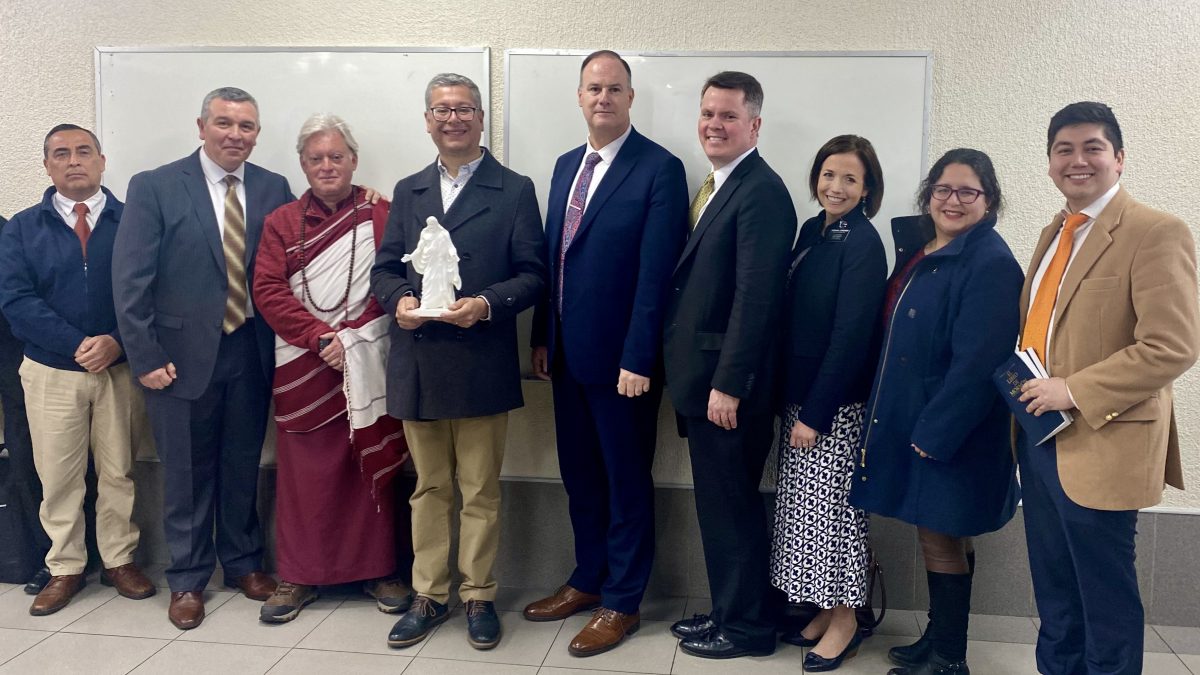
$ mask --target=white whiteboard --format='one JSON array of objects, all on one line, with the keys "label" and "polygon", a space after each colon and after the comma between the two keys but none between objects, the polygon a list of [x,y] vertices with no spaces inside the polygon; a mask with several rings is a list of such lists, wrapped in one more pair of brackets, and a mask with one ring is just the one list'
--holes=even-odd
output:
[{"label": "white whiteboard", "polygon": [[485,110],[489,104],[489,51],[485,48],[120,48],[98,47],[95,52],[97,129],[107,161],[104,183],[122,200],[131,176],[185,156],[200,146],[196,122],[204,95],[220,86],[235,86],[246,90],[258,100],[262,129],[250,161],[286,176],[297,195],[307,188],[294,145],[302,122],[314,112],[338,114],[349,124],[361,148],[355,183],[378,189],[389,197],[396,181],[430,164],[436,156],[436,149],[425,130],[423,117],[425,85],[437,73],[454,72],[470,77],[481,89]]},{"label": "white whiteboard", "polygon": [[[881,210],[875,220],[892,260],[890,218],[912,213],[917,188],[926,168],[932,84],[932,56],[930,52],[795,52],[743,53],[695,52],[680,53],[620,52],[631,67],[635,98],[630,117],[636,129],[680,157],[686,167],[689,186],[693,194],[711,167],[696,138],[700,90],[706,78],[724,69],[748,72],[760,81],[765,91],[759,147],[761,154],[789,186],[801,223],[820,209],[810,198],[807,174],[818,148],[835,135],[851,133],[867,137],[875,147],[885,174],[885,194]],[[582,58],[591,52],[576,50],[513,50],[505,51],[505,152],[507,166],[535,180],[544,211],[550,176],[557,156],[585,142],[587,130],[576,96]]]}]

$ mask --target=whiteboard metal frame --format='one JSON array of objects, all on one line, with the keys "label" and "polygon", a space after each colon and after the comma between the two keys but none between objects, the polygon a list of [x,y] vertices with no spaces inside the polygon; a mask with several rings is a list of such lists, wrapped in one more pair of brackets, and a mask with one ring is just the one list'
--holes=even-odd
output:
[{"label": "whiteboard metal frame", "polygon": [[101,106],[103,87],[101,65],[103,54],[116,53],[267,53],[293,52],[298,53],[321,52],[366,53],[370,52],[391,53],[466,53],[481,52],[485,71],[490,79],[480,88],[486,88],[489,113],[492,99],[490,76],[491,70],[490,47],[406,47],[384,46],[190,46],[172,45],[168,46],[140,46],[130,47],[96,46],[93,53],[95,80],[95,103],[96,135],[102,139],[104,124]]},{"label": "whiteboard metal frame", "polygon": [[[933,52],[928,50],[858,50],[838,51],[823,50],[819,51],[619,51],[620,56],[657,57],[708,57],[712,56],[735,57],[885,57],[925,58],[925,70],[924,108],[922,118],[921,167],[922,174],[929,169],[929,160],[930,123],[933,97]],[[505,49],[504,55],[505,111],[502,135],[504,143],[504,162],[507,166],[510,149],[509,130],[511,56],[543,55],[556,56],[586,56],[596,50],[570,49],[518,49]]]}]

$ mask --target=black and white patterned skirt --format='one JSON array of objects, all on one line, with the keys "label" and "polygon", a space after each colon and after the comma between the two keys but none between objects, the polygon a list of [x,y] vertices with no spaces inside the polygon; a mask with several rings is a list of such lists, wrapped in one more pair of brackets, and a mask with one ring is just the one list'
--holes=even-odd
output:
[{"label": "black and white patterned skirt", "polygon": [[855,458],[864,418],[865,404],[857,403],[839,407],[830,433],[820,435],[815,446],[807,450],[789,446],[790,431],[798,418],[800,406],[789,406],[780,428],[777,488],[771,567],[772,584],[786,593],[790,603],[810,602],[827,609],[840,605],[858,607],[867,606],[868,520],[866,513],[848,505]]}]

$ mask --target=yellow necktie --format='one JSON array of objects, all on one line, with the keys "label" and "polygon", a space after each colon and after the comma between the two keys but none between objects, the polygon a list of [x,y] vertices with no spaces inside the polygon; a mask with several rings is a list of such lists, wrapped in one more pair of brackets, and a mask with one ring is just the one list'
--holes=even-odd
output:
[{"label": "yellow necktie", "polygon": [[232,175],[227,175],[225,181],[227,189],[224,206],[223,250],[227,269],[227,283],[228,291],[223,323],[223,331],[228,334],[233,332],[243,325],[246,319],[246,311],[248,292],[246,284],[245,255],[245,222],[242,206],[237,196],[238,178]]},{"label": "yellow necktie", "polygon": [[714,175],[711,171],[705,179],[690,206],[690,225],[693,230],[696,226],[702,212],[713,192],[715,183],[714,179]]},{"label": "yellow necktie", "polygon": [[1037,293],[1028,315],[1021,342],[1021,349],[1032,347],[1044,364],[1046,360],[1046,353],[1049,326],[1054,310],[1060,285],[1072,252],[1074,234],[1077,228],[1088,221],[1089,216],[1081,213],[1067,215],[1063,225],[1057,248],[1039,284]]}]

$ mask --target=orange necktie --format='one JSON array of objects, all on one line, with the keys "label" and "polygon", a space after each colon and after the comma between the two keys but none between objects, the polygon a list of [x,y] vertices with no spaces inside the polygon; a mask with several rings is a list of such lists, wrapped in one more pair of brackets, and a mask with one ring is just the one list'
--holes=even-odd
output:
[{"label": "orange necktie", "polygon": [[1021,342],[1021,349],[1032,347],[1044,364],[1046,361],[1046,351],[1049,325],[1054,311],[1060,285],[1072,252],[1074,234],[1076,229],[1088,221],[1090,216],[1082,213],[1074,213],[1066,217],[1056,250],[1040,282],[1037,293],[1028,315]]},{"label": "orange necktie", "polygon": [[87,244],[90,233],[90,229],[86,217],[90,210],[87,204],[82,202],[77,202],[73,209],[77,216],[76,222],[74,226],[74,230],[80,240],[84,259],[86,262],[87,254]]}]

